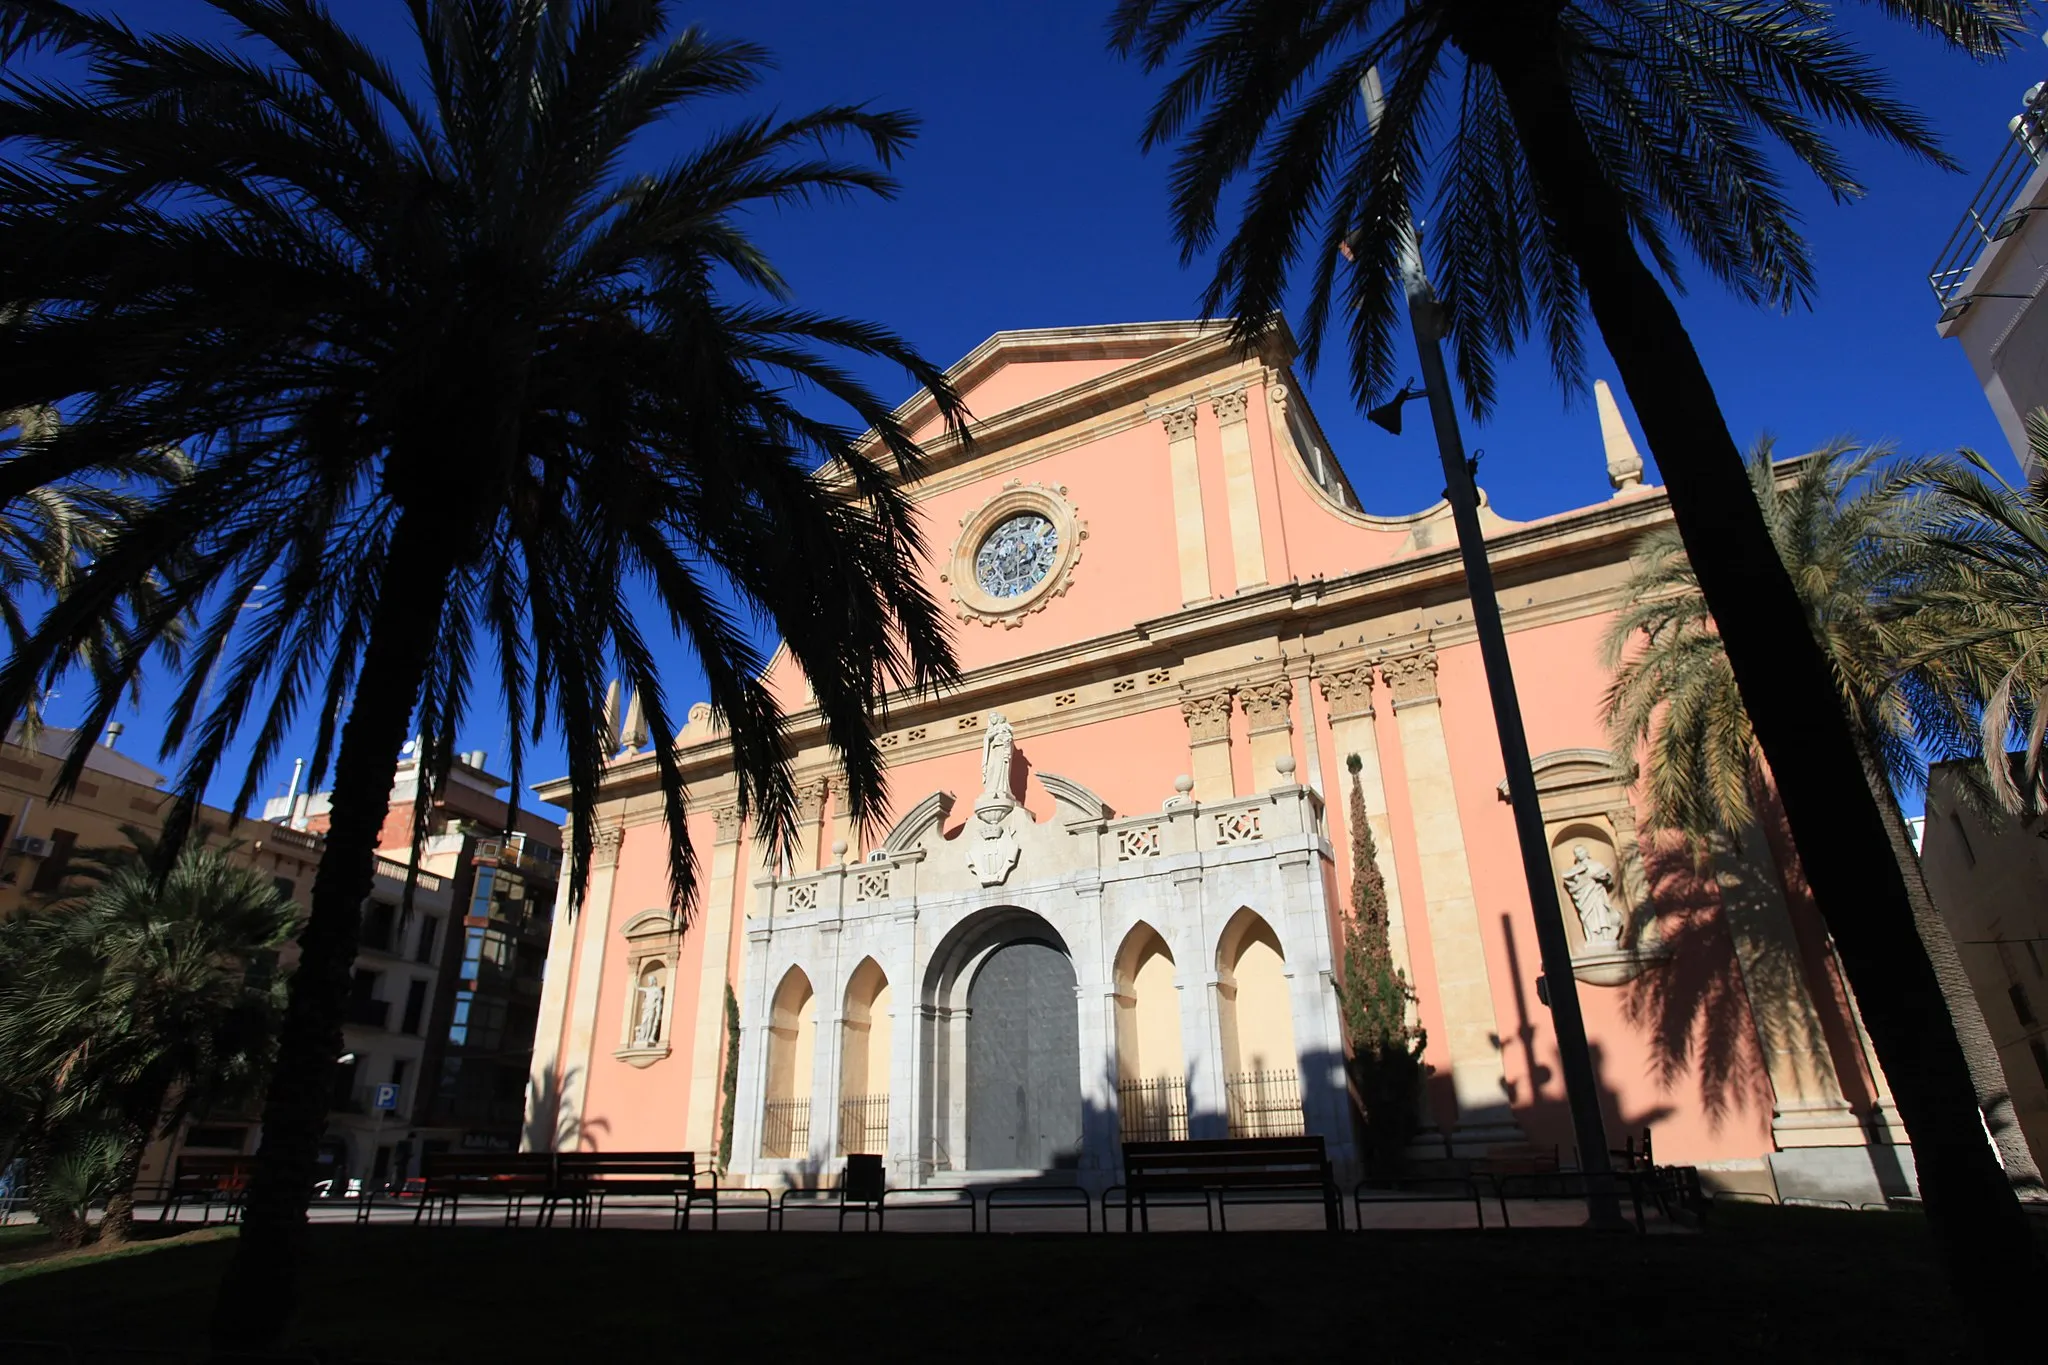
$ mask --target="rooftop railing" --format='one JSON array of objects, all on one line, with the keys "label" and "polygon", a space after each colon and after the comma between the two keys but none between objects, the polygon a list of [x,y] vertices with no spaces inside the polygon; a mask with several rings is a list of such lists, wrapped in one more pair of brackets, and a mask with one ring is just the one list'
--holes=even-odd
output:
[{"label": "rooftop railing", "polygon": [[2018,230],[2030,209],[2016,203],[2048,150],[2048,111],[2036,103],[2014,118],[2007,141],[1930,270],[1929,282],[1946,320],[1953,315],[1948,310],[1968,306],[1964,289],[1980,255],[1987,247]]}]

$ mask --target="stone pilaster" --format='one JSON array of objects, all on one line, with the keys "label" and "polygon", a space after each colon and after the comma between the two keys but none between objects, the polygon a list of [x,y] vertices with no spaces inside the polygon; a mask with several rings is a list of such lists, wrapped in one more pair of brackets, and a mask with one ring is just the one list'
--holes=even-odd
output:
[{"label": "stone pilaster", "polygon": [[1219,423],[1227,507],[1237,592],[1267,583],[1263,538],[1250,448],[1246,390],[1240,389],[1215,397],[1211,407]]},{"label": "stone pilaster", "polygon": [[[574,929],[578,918],[570,913],[570,878],[565,874],[559,878],[549,947],[543,975],[542,990],[529,1076],[522,1151],[554,1151],[558,1117],[562,1108],[561,1086],[565,1040],[563,1031],[568,1004],[569,986],[578,939]],[[565,826],[563,840],[567,843],[568,830]]]},{"label": "stone pilaster", "polygon": [[1265,682],[1245,684],[1238,689],[1238,701],[1247,716],[1253,790],[1258,791],[1297,779],[1280,777],[1275,766],[1279,759],[1293,756],[1292,731],[1292,683],[1284,677]]},{"label": "stone pilaster", "polygon": [[1230,721],[1234,688],[1185,695],[1180,706],[1189,731],[1190,769],[1194,782],[1193,796],[1198,800],[1209,801],[1227,800],[1236,795],[1232,770]]},{"label": "stone pilaster", "polygon": [[701,936],[703,951],[693,1015],[685,1144],[688,1149],[699,1152],[717,1151],[723,1065],[726,1053],[725,998],[735,921],[734,907],[742,821],[734,805],[714,809],[715,834],[708,885],[693,932]]},{"label": "stone pilaster", "polygon": [[589,883],[581,910],[575,986],[571,1005],[554,1150],[579,1150],[583,1137],[583,1107],[597,1033],[596,1016],[608,944],[614,882],[624,836],[623,827],[612,825],[594,829]]},{"label": "stone pilaster", "polygon": [[[1317,675],[1337,755],[1338,771],[1327,793],[1328,810],[1337,813],[1349,849],[1351,776],[1347,761],[1354,754],[1361,760],[1358,776],[1367,811],[1367,824],[1373,839],[1377,865],[1385,886],[1391,957],[1413,985],[1414,977],[1388,816],[1388,804],[1375,726],[1373,671],[1369,663],[1352,667],[1325,669]],[[1347,899],[1344,906],[1348,914],[1351,908]]]},{"label": "stone pilaster", "polygon": [[796,804],[796,845],[792,853],[791,871],[793,875],[802,875],[819,869],[822,823],[829,783],[823,777],[798,783],[795,788]]},{"label": "stone pilaster", "polygon": [[1518,1135],[1506,1093],[1500,1052],[1494,1040],[1503,1030],[1497,1019],[1436,684],[1437,660],[1433,649],[1426,649],[1384,661],[1380,667],[1393,701],[1408,784],[1438,999],[1444,1022],[1458,1112],[1456,1140],[1479,1146]]},{"label": "stone pilaster", "polygon": [[1810,991],[1804,961],[1766,839],[1752,823],[1739,839],[1717,838],[1712,867],[1774,1097],[1773,1136],[1780,1148],[1863,1145],[1868,1139],[1841,1090],[1818,1011]]},{"label": "stone pilaster", "polygon": [[1178,563],[1184,604],[1207,600],[1212,594],[1209,572],[1205,521],[1196,448],[1197,408],[1192,404],[1163,414],[1162,420],[1168,438],[1169,468],[1174,512]]}]

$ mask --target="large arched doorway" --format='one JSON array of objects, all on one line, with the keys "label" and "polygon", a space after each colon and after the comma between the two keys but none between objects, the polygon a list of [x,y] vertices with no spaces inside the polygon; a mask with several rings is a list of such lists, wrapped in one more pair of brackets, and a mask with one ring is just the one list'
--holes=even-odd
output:
[{"label": "large arched doorway", "polygon": [[998,907],[976,913],[944,935],[932,955],[921,991],[921,1067],[924,1083],[919,1101],[918,1133],[925,1160],[936,1170],[1039,1170],[1080,1164],[1083,1141],[1082,1067],[1076,973],[1064,939],[1043,917],[1015,907]]},{"label": "large arched doorway", "polygon": [[842,1038],[839,1134],[841,1154],[887,1154],[892,1045],[889,982],[872,957],[863,959],[848,980]]},{"label": "large arched doorway", "polygon": [[1043,1169],[1077,1162],[1082,1133],[1076,977],[1065,951],[1049,943],[1021,938],[998,946],[981,964],[970,983],[967,1062],[968,1162],[974,1169]]},{"label": "large arched doorway", "polygon": [[779,984],[771,1005],[767,1044],[766,1080],[762,1121],[761,1156],[772,1159],[800,1159],[810,1154],[811,1100],[815,1045],[815,999],[809,979],[800,968],[791,966]]},{"label": "large arched doorway", "polygon": [[1123,1142],[1183,1140],[1189,1136],[1186,1091],[1186,1055],[1183,1047],[1174,958],[1162,935],[1141,920],[1127,935],[1114,963],[1116,1022],[1118,1118]]}]

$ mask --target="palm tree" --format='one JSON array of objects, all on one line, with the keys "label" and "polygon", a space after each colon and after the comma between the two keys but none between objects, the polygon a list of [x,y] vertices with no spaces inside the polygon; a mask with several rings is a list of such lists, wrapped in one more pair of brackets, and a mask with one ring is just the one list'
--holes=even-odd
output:
[{"label": "palm tree", "polygon": [[211,1104],[252,1097],[267,1071],[283,1011],[283,987],[275,971],[276,951],[295,927],[299,912],[268,875],[236,860],[228,849],[188,847],[161,877],[141,857],[108,857],[84,893],[24,912],[0,927],[7,973],[0,981],[0,1049],[17,1084],[35,1092],[35,1125],[28,1144],[52,1174],[63,1162],[66,1125],[89,1157],[95,1135],[111,1138],[113,1158],[97,1241],[117,1244],[128,1236],[139,1164],[151,1138]]},{"label": "palm tree", "polygon": [[[2040,474],[2024,489],[2007,483],[1979,453],[1965,449],[1957,461],[1930,462],[1913,472],[1916,484],[1932,493],[1927,534],[1943,556],[1913,605],[1944,617],[1948,633],[1971,647],[1929,659],[1949,691],[1975,705],[1975,746],[1985,759],[1981,769],[1986,794],[2007,810],[2038,809],[2048,798],[2048,705],[2048,579],[2048,409],[2037,409],[2025,418],[2029,444]],[[2014,742],[2023,756],[2017,766],[2006,759]]]},{"label": "palm tree", "polygon": [[[637,690],[652,734],[676,732],[644,625],[662,624],[694,650],[733,745],[738,804],[769,843],[788,846],[795,820],[785,721],[748,626],[779,631],[808,683],[858,821],[880,811],[884,775],[869,716],[891,689],[926,690],[954,674],[942,613],[916,576],[923,540],[899,481],[920,469],[920,452],[879,398],[841,364],[851,354],[899,363],[955,426],[962,411],[943,374],[887,330],[789,307],[784,279],[744,231],[745,212],[896,188],[885,168],[913,137],[912,117],[855,106],[739,120],[663,165],[639,135],[760,80],[765,51],[672,28],[666,0],[407,0],[421,77],[409,85],[315,0],[209,0],[243,35],[233,47],[140,33],[50,0],[0,0],[0,42],[54,44],[70,54],[75,84],[0,77],[0,127],[9,192],[0,203],[0,304],[25,305],[27,322],[0,331],[0,408],[71,401],[79,413],[45,447],[36,482],[87,474],[122,450],[181,444],[196,472],[109,543],[0,674],[0,715],[19,710],[35,671],[103,619],[119,592],[181,548],[192,556],[122,658],[130,666],[171,609],[203,608],[168,717],[166,746],[191,741],[171,843],[251,707],[259,713],[242,805],[304,702],[315,708],[314,780],[332,763],[333,818],[314,888],[236,1257],[214,1323],[223,1344],[273,1341],[291,1314],[297,1234],[304,1223],[363,904],[401,744],[417,733],[423,771],[442,778],[476,686],[494,690],[509,719],[513,792],[522,785],[523,745],[555,727],[565,742],[572,789],[571,895],[585,889],[601,767],[616,747],[600,699],[614,666]],[[674,898],[688,911],[693,870],[675,755],[657,743]],[[113,703],[104,687],[80,733],[92,732]],[[0,506],[25,490],[0,467]],[[855,420],[818,415],[808,393]],[[834,155],[849,140],[872,160]]]},{"label": "palm tree", "polygon": [[[1970,659],[1984,648],[1926,600],[1932,584],[1950,571],[1932,539],[1931,501],[1915,491],[1950,462],[1910,461],[1887,475],[1872,475],[1889,451],[1837,442],[1781,467],[1764,440],[1749,455],[1750,482],[1772,537],[1828,656],[1927,949],[1968,1062],[1979,1105],[2012,1185],[2034,1196],[2048,1193],[2017,1118],[2002,1064],[1946,922],[1933,902],[1896,795],[1925,786],[1925,745],[1953,751],[1974,703],[1949,680],[1955,670],[1980,671]],[[1645,782],[1654,823],[1679,831],[1701,850],[1749,825],[1772,781],[1719,636],[1680,538],[1668,529],[1645,536],[1624,600],[1605,637],[1605,664],[1616,671],[1604,704],[1617,754],[1647,754]]]},{"label": "palm tree", "polygon": [[[1185,134],[1171,175],[1174,231],[1188,260],[1215,246],[1223,204],[1242,205],[1204,297],[1205,310],[1229,312],[1248,344],[1285,300],[1297,264],[1310,281],[1300,331],[1312,366],[1337,304],[1340,247],[1355,261],[1343,290],[1353,396],[1366,403],[1394,378],[1400,243],[1411,197],[1435,178],[1433,272],[1446,328],[1471,409],[1483,417],[1492,402],[1495,360],[1540,327],[1561,381],[1580,383],[1588,309],[1640,417],[1803,860],[1913,1137],[1926,1206],[1957,1290],[1988,1306],[2037,1260],[2022,1213],[1979,1126],[1966,1062],[1941,1010],[1939,984],[1918,939],[1908,896],[1838,696],[1832,671],[1771,542],[1710,382],[1659,275],[1676,280],[1681,246],[1740,296],[1775,307],[1807,302],[1815,284],[1807,249],[1771,161],[1786,151],[1841,199],[1861,190],[1823,128],[1847,123],[1911,154],[1946,165],[1921,118],[1891,97],[1884,79],[1823,5],[1603,0],[1121,0],[1111,24],[1111,46],[1155,71],[1182,57],[1143,131],[1148,149]],[[1882,0],[1881,9],[1972,55],[1995,55],[2020,32],[2017,0]],[[1373,68],[1384,72],[1385,110],[1373,136],[1363,136],[1358,85]]]},{"label": "palm tree", "polygon": [[[31,635],[27,605],[38,594],[63,593],[117,528],[144,506],[148,492],[176,483],[186,472],[178,451],[139,452],[107,473],[115,477],[94,482],[76,480],[31,486],[0,509],[0,634],[11,652],[20,650]],[[44,407],[0,414],[0,470],[32,463],[41,444],[61,427],[58,413]],[[86,642],[76,659],[103,676],[121,653],[122,619],[110,619]],[[26,740],[32,743],[40,722],[40,695],[58,680],[54,672],[45,678],[23,713]],[[137,600],[127,605],[124,618],[149,610],[163,584],[153,576],[138,584]],[[174,626],[162,641],[168,657],[174,657],[180,632]],[[131,698],[139,703],[139,680],[131,680]]]}]

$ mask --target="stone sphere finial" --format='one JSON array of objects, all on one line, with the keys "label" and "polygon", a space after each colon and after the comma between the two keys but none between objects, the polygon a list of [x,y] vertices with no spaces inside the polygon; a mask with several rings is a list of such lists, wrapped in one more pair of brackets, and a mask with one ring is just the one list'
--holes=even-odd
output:
[{"label": "stone sphere finial", "polygon": [[845,839],[834,840],[831,849],[836,861],[844,861],[849,846]]},{"label": "stone sphere finial", "polygon": [[1292,755],[1283,754],[1275,762],[1275,768],[1279,775],[1285,778],[1291,777],[1296,769],[1296,762]]},{"label": "stone sphere finial", "polygon": [[1176,777],[1174,781],[1174,788],[1177,793],[1185,795],[1191,792],[1194,786],[1194,782],[1191,776],[1184,774]]}]

